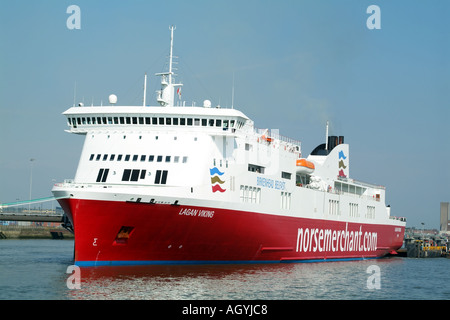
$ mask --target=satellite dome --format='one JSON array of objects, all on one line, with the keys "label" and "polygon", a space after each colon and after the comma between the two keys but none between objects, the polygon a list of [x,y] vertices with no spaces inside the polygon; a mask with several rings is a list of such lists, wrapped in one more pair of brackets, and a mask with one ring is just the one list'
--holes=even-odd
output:
[{"label": "satellite dome", "polygon": [[112,104],[116,104],[117,102],[117,96],[113,94],[112,93],[109,97],[109,103]]},{"label": "satellite dome", "polygon": [[208,108],[212,107],[211,106],[211,101],[209,100],[204,100],[203,103],[203,107]]}]

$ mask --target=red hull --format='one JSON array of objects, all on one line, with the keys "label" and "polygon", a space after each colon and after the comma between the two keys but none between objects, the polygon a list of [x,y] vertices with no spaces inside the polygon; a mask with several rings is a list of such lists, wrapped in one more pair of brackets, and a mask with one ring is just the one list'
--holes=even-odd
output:
[{"label": "red hull", "polygon": [[60,203],[72,221],[75,232],[75,264],[82,266],[130,264],[195,263],[231,263],[280,262],[314,260],[374,258],[383,256],[401,247],[403,240],[404,228],[392,225],[379,225],[341,222],[324,220],[288,217],[284,216],[220,209],[161,204],[136,203],[71,199],[61,199]]}]

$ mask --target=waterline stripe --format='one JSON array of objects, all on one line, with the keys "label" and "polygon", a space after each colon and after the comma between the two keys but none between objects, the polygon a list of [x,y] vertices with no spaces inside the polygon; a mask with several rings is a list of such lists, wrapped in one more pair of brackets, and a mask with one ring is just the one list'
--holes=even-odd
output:
[{"label": "waterline stripe", "polygon": [[233,264],[265,264],[288,263],[306,263],[329,262],[350,261],[354,261],[374,259],[383,258],[381,257],[355,257],[351,258],[310,259],[280,260],[261,260],[257,261],[253,260],[209,261],[196,260],[190,261],[143,261],[139,260],[121,261],[78,261],[74,264],[81,267],[110,266],[126,266],[153,265],[202,265]]}]

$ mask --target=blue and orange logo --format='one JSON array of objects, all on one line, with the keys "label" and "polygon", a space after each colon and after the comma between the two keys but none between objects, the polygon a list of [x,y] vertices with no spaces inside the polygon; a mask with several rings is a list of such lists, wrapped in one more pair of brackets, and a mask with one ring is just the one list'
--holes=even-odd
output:
[{"label": "blue and orange logo", "polygon": [[222,188],[220,185],[224,183],[226,181],[223,181],[219,178],[225,173],[220,171],[219,171],[217,167],[212,167],[214,168],[210,169],[211,183],[212,187],[212,191],[215,192],[219,191],[220,192],[224,192],[227,190]]}]

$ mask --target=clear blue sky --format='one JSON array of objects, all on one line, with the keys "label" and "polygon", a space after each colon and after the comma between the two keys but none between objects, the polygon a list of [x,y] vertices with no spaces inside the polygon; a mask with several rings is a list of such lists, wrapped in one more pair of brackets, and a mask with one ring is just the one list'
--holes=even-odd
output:
[{"label": "clear blue sky", "polygon": [[[324,140],[326,119],[331,122],[331,134],[342,135],[350,145],[351,165],[350,175],[355,179],[385,185],[387,189],[387,203],[391,205],[393,215],[408,217],[408,226],[439,227],[439,202],[450,201],[450,127],[450,23],[448,18],[450,1],[372,1],[356,0],[334,1],[265,0],[187,1],[77,1],[20,1],[2,0],[0,17],[0,203],[29,199],[30,158],[37,159],[33,164],[33,198],[48,196],[54,182],[74,177],[84,137],[65,133],[66,123],[61,113],[73,104],[74,83],[77,84],[77,102],[83,101],[87,105],[105,103],[109,94],[115,93],[122,105],[141,105],[144,72],[149,74],[148,103],[155,104],[154,93],[160,80],[152,74],[163,71],[168,51],[169,25],[175,25],[175,55],[179,56],[179,79],[184,83],[183,100],[200,102],[209,98],[215,105],[230,106],[233,72],[235,76],[235,106],[254,120],[257,127],[280,129],[281,134],[302,140],[304,156]],[[67,6],[77,4],[81,10],[81,30],[67,29]],[[381,8],[381,29],[369,30],[365,23],[371,15],[365,11],[373,3]]]}]

